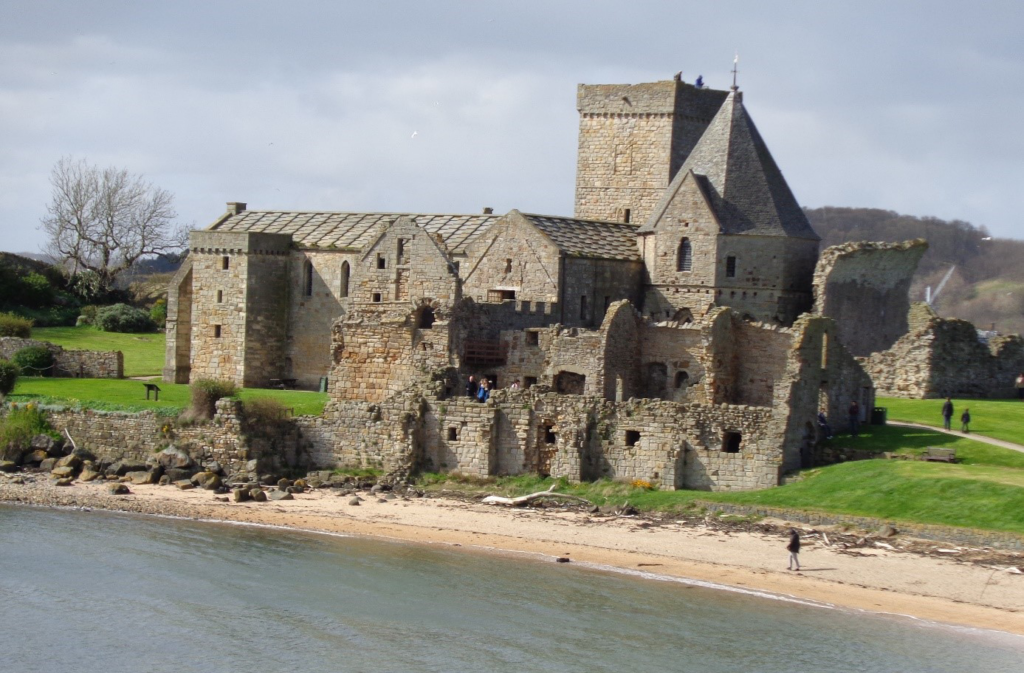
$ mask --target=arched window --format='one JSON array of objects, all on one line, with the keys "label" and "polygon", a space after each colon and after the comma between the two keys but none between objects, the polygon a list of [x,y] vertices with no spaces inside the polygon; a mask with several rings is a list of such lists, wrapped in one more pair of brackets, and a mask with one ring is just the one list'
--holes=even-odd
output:
[{"label": "arched window", "polygon": [[688,381],[689,377],[688,373],[684,371],[677,371],[675,378],[675,387],[678,389],[684,388],[688,385]]},{"label": "arched window", "polygon": [[348,261],[344,261],[341,267],[340,289],[339,296],[342,298],[348,297],[349,291],[350,265]]},{"label": "arched window", "polygon": [[677,271],[684,272],[689,272],[692,268],[692,247],[688,238],[683,238],[679,245],[677,257]]},{"label": "arched window", "polygon": [[310,260],[305,260],[303,267],[303,292],[304,296],[312,296],[313,292],[313,269]]}]

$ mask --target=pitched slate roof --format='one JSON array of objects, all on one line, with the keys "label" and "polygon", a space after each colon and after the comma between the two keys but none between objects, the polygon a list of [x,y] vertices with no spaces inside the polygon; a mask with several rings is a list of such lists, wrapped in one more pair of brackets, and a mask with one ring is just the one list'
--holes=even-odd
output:
[{"label": "pitched slate roof", "polygon": [[497,215],[460,215],[381,213],[310,212],[290,211],[257,211],[247,210],[240,213],[227,215],[209,227],[209,230],[229,232],[256,232],[290,234],[298,246],[311,246],[361,249],[373,240],[376,234],[399,218],[405,216],[412,218],[416,224],[432,234],[439,234],[449,250],[455,252],[461,251],[467,243],[491,226],[501,216]]},{"label": "pitched slate roof", "polygon": [[694,149],[678,171],[650,217],[639,232],[653,232],[690,170],[699,178],[719,221],[723,233],[730,234],[781,236],[820,240],[801,209],[753,122],[743,106],[741,92],[732,91]]},{"label": "pitched slate roof", "polygon": [[554,244],[568,256],[620,260],[640,260],[637,242],[637,225],[632,224],[602,221],[587,220],[522,213],[518,213],[551,239]]}]

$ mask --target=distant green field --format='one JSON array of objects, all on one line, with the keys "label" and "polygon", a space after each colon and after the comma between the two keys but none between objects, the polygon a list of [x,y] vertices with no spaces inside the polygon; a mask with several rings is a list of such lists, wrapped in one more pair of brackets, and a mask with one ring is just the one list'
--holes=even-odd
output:
[{"label": "distant green field", "polygon": [[[154,409],[173,416],[189,405],[190,394],[188,385],[157,382],[161,390],[159,401],[145,399],[145,389],[142,382],[124,379],[72,379],[21,377],[9,401],[16,403],[35,401],[42,403],[71,403],[94,409],[136,411]],[[247,388],[239,390],[238,397],[243,401],[260,397],[277,399],[287,408],[293,408],[295,415],[321,415],[328,396],[322,393]]]},{"label": "distant green field", "polygon": [[[1017,400],[1009,400],[953,399],[954,407],[953,429],[959,430],[959,420],[961,412],[966,408],[970,409],[972,419],[969,430],[974,433],[1024,445],[1024,402]],[[877,405],[888,408],[888,419],[911,422],[942,428],[941,408],[943,403],[942,399],[915,400],[892,398],[878,398]]]},{"label": "distant green field", "polygon": [[112,351],[121,351],[124,356],[124,373],[125,377],[160,375],[164,366],[165,352],[165,333],[128,334],[105,332],[90,326],[82,327],[58,327],[32,328],[32,338],[53,343],[68,349]]}]

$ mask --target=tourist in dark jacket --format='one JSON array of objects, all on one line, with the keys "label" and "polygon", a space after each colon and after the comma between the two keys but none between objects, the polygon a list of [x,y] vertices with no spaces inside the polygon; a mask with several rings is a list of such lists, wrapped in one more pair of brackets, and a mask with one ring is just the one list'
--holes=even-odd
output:
[{"label": "tourist in dark jacket", "polygon": [[860,411],[859,405],[855,399],[849,404],[848,412],[850,428],[850,432],[853,437],[857,438],[859,433]]},{"label": "tourist in dark jacket", "polygon": [[948,396],[942,407],[941,413],[944,420],[944,429],[949,430],[951,429],[951,420],[954,414],[954,406],[951,400]]},{"label": "tourist in dark jacket", "polygon": [[961,428],[962,433],[969,433],[969,426],[971,419],[970,413],[968,408],[965,408],[960,418],[962,427]]},{"label": "tourist in dark jacket", "polygon": [[799,571],[800,567],[798,557],[800,550],[801,543],[799,534],[795,528],[791,528],[787,549],[790,553],[789,560],[789,570],[794,570]]},{"label": "tourist in dark jacket", "polygon": [[466,395],[471,398],[476,398],[478,391],[478,385],[474,377],[475,376],[470,375],[466,387]]}]

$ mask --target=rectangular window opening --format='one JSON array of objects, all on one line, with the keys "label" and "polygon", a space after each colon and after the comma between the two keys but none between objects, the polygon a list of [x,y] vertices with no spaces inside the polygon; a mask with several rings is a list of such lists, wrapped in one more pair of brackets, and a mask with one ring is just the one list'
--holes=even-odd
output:
[{"label": "rectangular window opening", "polygon": [[741,433],[738,432],[726,431],[723,435],[722,451],[728,453],[739,453],[742,439]]},{"label": "rectangular window opening", "polygon": [[625,210],[624,208],[623,221],[625,223],[630,223],[631,221],[631,210],[630,208],[626,208]]},{"label": "rectangular window opening", "polygon": [[512,272],[512,261],[514,261],[510,258],[505,259],[505,273],[508,274]]},{"label": "rectangular window opening", "polygon": [[537,377],[530,376],[526,376],[524,379],[524,388],[530,388],[537,384]]},{"label": "rectangular window opening", "polygon": [[554,426],[549,424],[544,424],[544,440],[546,444],[556,444],[557,436],[554,430]]},{"label": "rectangular window opening", "polygon": [[487,301],[491,303],[500,303],[504,301],[514,301],[516,298],[516,290],[488,290]]},{"label": "rectangular window opening", "polygon": [[228,270],[229,268],[230,262],[230,258],[227,256],[223,256],[222,259],[222,270]]},{"label": "rectangular window opening", "polygon": [[449,427],[447,433],[447,437],[448,441],[458,441],[458,429],[455,427]]},{"label": "rectangular window opening", "polygon": [[627,430],[625,433],[625,442],[626,446],[635,446],[639,441],[641,436],[639,431],[633,430]]},{"label": "rectangular window opening", "polygon": [[222,326],[220,325],[214,325],[214,338],[221,338],[222,334]]},{"label": "rectangular window opening", "polygon": [[526,331],[526,345],[531,346],[539,346],[539,333],[534,331]]},{"label": "rectangular window opening", "polygon": [[736,276],[736,256],[728,256],[726,260],[726,276],[731,278]]},{"label": "rectangular window opening", "polygon": [[376,269],[386,269],[387,267],[386,262],[386,258],[383,254],[378,254],[376,260]]},{"label": "rectangular window opening", "polygon": [[217,300],[216,298],[217,303],[222,303],[223,301],[223,290],[217,290]]},{"label": "rectangular window opening", "polygon": [[382,300],[382,294],[379,292],[376,292],[372,293],[372,302],[376,303],[380,303]]}]

